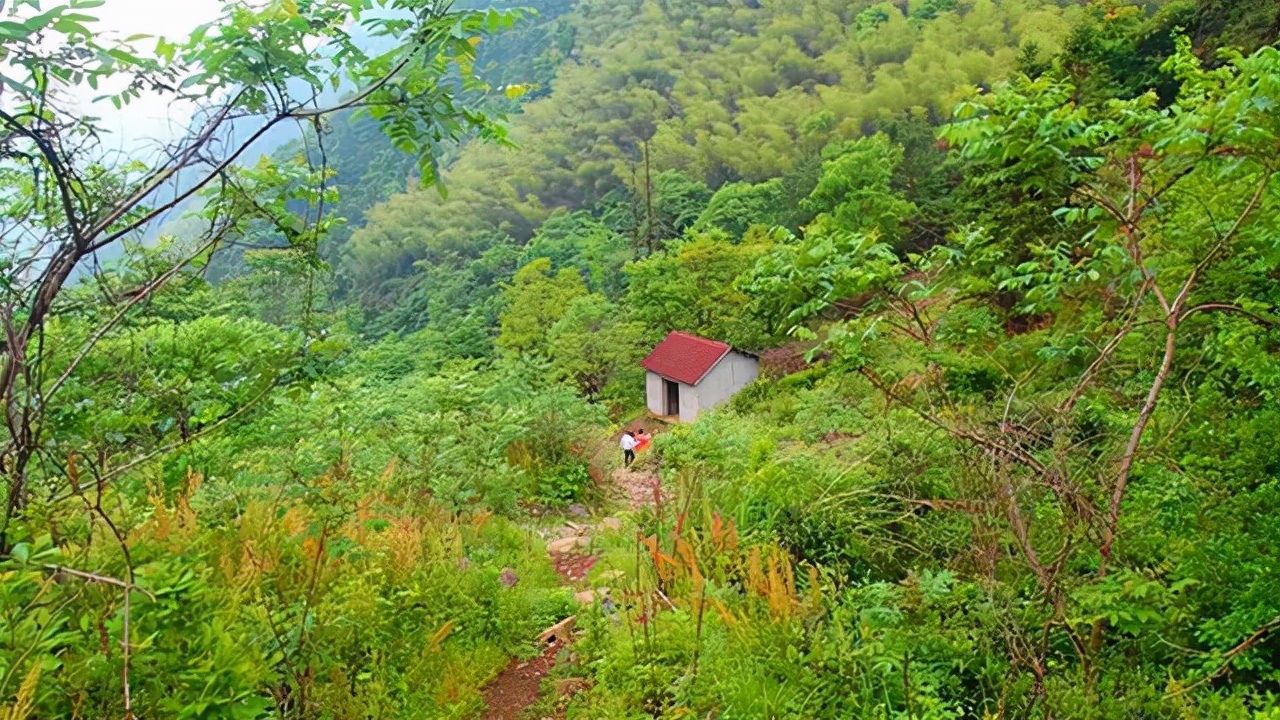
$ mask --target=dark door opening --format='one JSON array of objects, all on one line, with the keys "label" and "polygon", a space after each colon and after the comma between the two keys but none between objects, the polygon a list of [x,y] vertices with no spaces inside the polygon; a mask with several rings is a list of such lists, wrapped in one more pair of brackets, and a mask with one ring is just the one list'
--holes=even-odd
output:
[{"label": "dark door opening", "polygon": [[669,416],[678,416],[680,411],[679,394],[679,384],[665,379],[663,381],[665,401],[665,414]]}]

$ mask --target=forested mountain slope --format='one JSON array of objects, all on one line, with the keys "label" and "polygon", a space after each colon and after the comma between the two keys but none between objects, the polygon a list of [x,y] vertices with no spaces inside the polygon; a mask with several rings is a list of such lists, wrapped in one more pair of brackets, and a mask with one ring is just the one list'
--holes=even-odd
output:
[{"label": "forested mountain slope", "polygon": [[[329,215],[345,219],[326,235],[321,253],[328,258],[345,245],[353,229],[363,224],[367,210],[390,196],[418,185],[418,161],[422,155],[387,136],[365,107],[335,112],[317,126],[282,127],[278,133],[286,140],[273,142],[269,136],[255,146],[285,162],[304,155],[313,166],[333,173],[327,184],[338,192],[336,201],[326,209]],[[519,13],[520,22],[508,31],[486,37],[479,46],[472,68],[485,85],[462,89],[477,104],[498,115],[518,109],[518,103],[548,94],[555,68],[572,48],[576,29],[564,17],[573,4],[568,0],[543,0],[531,5],[512,2],[472,0],[453,4],[458,9],[490,8]],[[214,280],[243,270],[240,253],[234,248],[218,257],[210,276]],[[468,138],[436,148],[440,164],[450,166]],[[267,234],[252,239],[259,247],[280,247],[280,239]],[[157,228],[158,232],[182,235],[181,222]],[[378,38],[358,37],[361,46],[379,47]],[[327,90],[339,98],[343,93]]]},{"label": "forested mountain slope", "polygon": [[[502,711],[563,718],[1272,719],[1280,716],[1279,504],[1280,288],[1280,17],[1273,1],[805,0],[546,2],[541,20],[434,6],[413,21],[372,23],[397,49],[373,58],[343,44],[349,2],[231,4],[221,26],[136,66],[106,53],[140,83],[193,73],[197,90],[244,84],[227,111],[263,112],[282,72],[324,88],[351,75],[373,87],[368,115],[282,103],[272,111],[321,125],[322,137],[255,163],[206,165],[202,213],[155,247],[138,247],[150,174],[84,154],[93,126],[33,81],[6,90],[55,109],[1,117],[0,175],[22,191],[0,197],[8,232],[44,228],[54,261],[109,239],[128,253],[80,284],[29,283],[55,269],[9,253],[0,284],[0,392],[9,420],[0,462],[7,504],[0,536],[0,718],[477,718],[486,714],[484,687],[506,667],[539,654],[538,632],[572,614],[578,625],[536,704]],[[713,337],[762,354],[763,377],[694,423],[663,428],[634,470],[620,470],[619,429],[656,422],[643,414],[641,358],[672,329]],[[90,72],[34,30],[94,49],[76,21],[26,5],[1,26],[29,68]],[[418,160],[440,163],[448,192],[408,188]],[[345,52],[346,66],[298,52],[326,39]],[[619,483],[639,478],[658,491],[618,501]],[[219,143],[195,136],[192,157],[226,158]],[[482,109],[508,114],[510,147]]]},{"label": "forested mountain slope", "polygon": [[[795,183],[811,182],[821,149],[831,142],[859,137],[880,121],[911,115],[921,122],[945,116],[967,86],[1003,79],[1019,58],[1047,58],[1061,47],[1080,8],[1040,2],[922,3],[908,16],[888,3],[665,3],[628,0],[621,2],[580,2],[568,20],[575,29],[574,51],[557,69],[551,95],[526,104],[510,125],[517,151],[475,145],[463,152],[448,174],[448,200],[428,191],[400,195],[370,211],[339,262],[340,272],[379,308],[412,292],[396,282],[387,298],[375,294],[391,280],[413,274],[412,263],[424,259],[429,266],[470,261],[499,241],[525,243],[552,211],[595,208],[631,244],[646,248],[664,237],[678,235],[696,218],[680,215],[685,198],[738,181],[753,183],[794,174]],[[793,192],[792,203],[808,192],[803,187]]]},{"label": "forested mountain slope", "polygon": [[[936,161],[925,150],[929,132],[973,86],[988,87],[1015,69],[1044,69],[1081,23],[1096,23],[1099,32],[1078,39],[1072,56],[1088,87],[1131,94],[1155,85],[1167,93],[1172,81],[1158,70],[1161,58],[1171,52],[1170,30],[1191,27],[1205,44],[1225,28],[1244,37],[1266,37],[1257,26],[1270,15],[1266,3],[1236,4],[1229,12],[1191,2],[1147,3],[1137,16],[1094,6],[1087,12],[1078,2],[921,2],[917,3],[777,2],[660,3],[629,0],[622,2],[581,2],[551,30],[532,35],[524,52],[543,58],[530,81],[546,92],[510,119],[515,149],[473,145],[462,151],[447,175],[448,198],[429,190],[396,195],[366,212],[346,214],[355,231],[333,258],[343,288],[370,310],[370,333],[417,330],[431,323],[430,299],[461,291],[436,275],[461,275],[486,252],[524,244],[554,211],[588,210],[633,248],[648,253],[660,239],[679,235],[696,220],[709,193],[724,190],[712,207],[740,234],[744,203],[791,207],[755,222],[777,221],[794,228],[813,214],[797,207],[816,182],[824,147],[884,130],[911,151],[895,181],[913,194],[937,192]],[[362,182],[352,190],[364,198],[378,183]],[[463,291],[460,305],[471,306],[475,294]],[[929,234],[926,221],[915,234]]]}]

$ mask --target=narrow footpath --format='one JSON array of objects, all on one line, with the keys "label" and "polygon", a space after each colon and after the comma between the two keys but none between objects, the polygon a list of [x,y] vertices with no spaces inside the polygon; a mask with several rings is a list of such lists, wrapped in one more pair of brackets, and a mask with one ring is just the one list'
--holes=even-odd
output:
[{"label": "narrow footpath", "polygon": [[[571,662],[576,616],[570,616],[543,632],[537,639],[544,652],[531,660],[512,659],[506,668],[485,687],[484,696],[487,709],[483,720],[527,720],[525,712],[539,701],[543,682],[559,662]],[[596,591],[582,586],[598,557],[591,553],[593,535],[603,531],[616,532],[622,528],[622,521],[615,516],[594,516],[579,505],[573,520],[568,519],[557,529],[548,533],[547,552],[562,585],[574,589],[577,603],[590,608],[597,600]],[[616,468],[609,472],[609,452],[618,445],[616,437],[597,450],[591,458],[591,474],[603,488],[606,506],[633,511],[653,505],[661,499],[661,481],[649,462],[636,469]],[[562,697],[568,697],[587,688],[582,680],[568,679],[558,684],[556,691]],[[558,720],[564,716],[559,712],[539,720]]]}]

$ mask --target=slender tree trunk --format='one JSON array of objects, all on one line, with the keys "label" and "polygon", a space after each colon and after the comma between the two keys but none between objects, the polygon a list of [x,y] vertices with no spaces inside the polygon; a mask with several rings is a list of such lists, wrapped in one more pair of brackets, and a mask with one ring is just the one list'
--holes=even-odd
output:
[{"label": "slender tree trunk", "polygon": [[1140,442],[1158,401],[1160,393],[1171,369],[1176,351],[1176,339],[1178,327],[1178,320],[1176,316],[1170,316],[1168,323],[1164,355],[1158,372],[1134,426],[1122,457],[1116,483],[1111,497],[1108,522],[1101,551],[1099,575],[1105,575],[1107,562],[1111,556],[1120,518],[1121,507],[1134,461]]},{"label": "slender tree trunk", "polygon": [[651,166],[648,140],[642,142],[644,156],[645,172],[646,223],[645,241],[647,251],[651,256],[654,251],[654,227],[653,188],[651,176]]},{"label": "slender tree trunk", "polygon": [[[71,275],[82,254],[76,243],[68,242],[52,259],[39,284],[21,329],[14,326],[14,308],[6,308],[6,336],[5,361],[0,376],[0,402],[3,406],[9,439],[0,461],[7,485],[5,512],[0,529],[0,551],[7,550],[7,531],[10,521],[22,512],[26,505],[28,494],[26,479],[26,469],[35,451],[36,439],[32,429],[33,395],[41,390],[32,386],[30,359],[27,352],[33,336],[39,333],[55,299]],[[35,407],[35,412],[42,412],[43,408]]]}]

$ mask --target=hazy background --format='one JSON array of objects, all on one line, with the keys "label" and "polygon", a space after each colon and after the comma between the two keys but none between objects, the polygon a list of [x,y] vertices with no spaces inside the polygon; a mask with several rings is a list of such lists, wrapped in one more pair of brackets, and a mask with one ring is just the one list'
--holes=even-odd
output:
[{"label": "hazy background", "polygon": [[[117,111],[108,100],[93,102],[93,98],[103,93],[82,86],[76,93],[82,112],[102,118],[103,127],[119,139],[120,149],[138,149],[174,139],[185,131],[193,109],[188,103],[171,104],[170,99],[148,94]],[[185,38],[196,26],[216,19],[220,6],[219,0],[107,0],[105,5],[90,12],[100,18],[97,30],[123,38],[138,34],[144,34],[176,40]],[[154,50],[154,39],[136,41],[136,48],[143,51]]]}]

